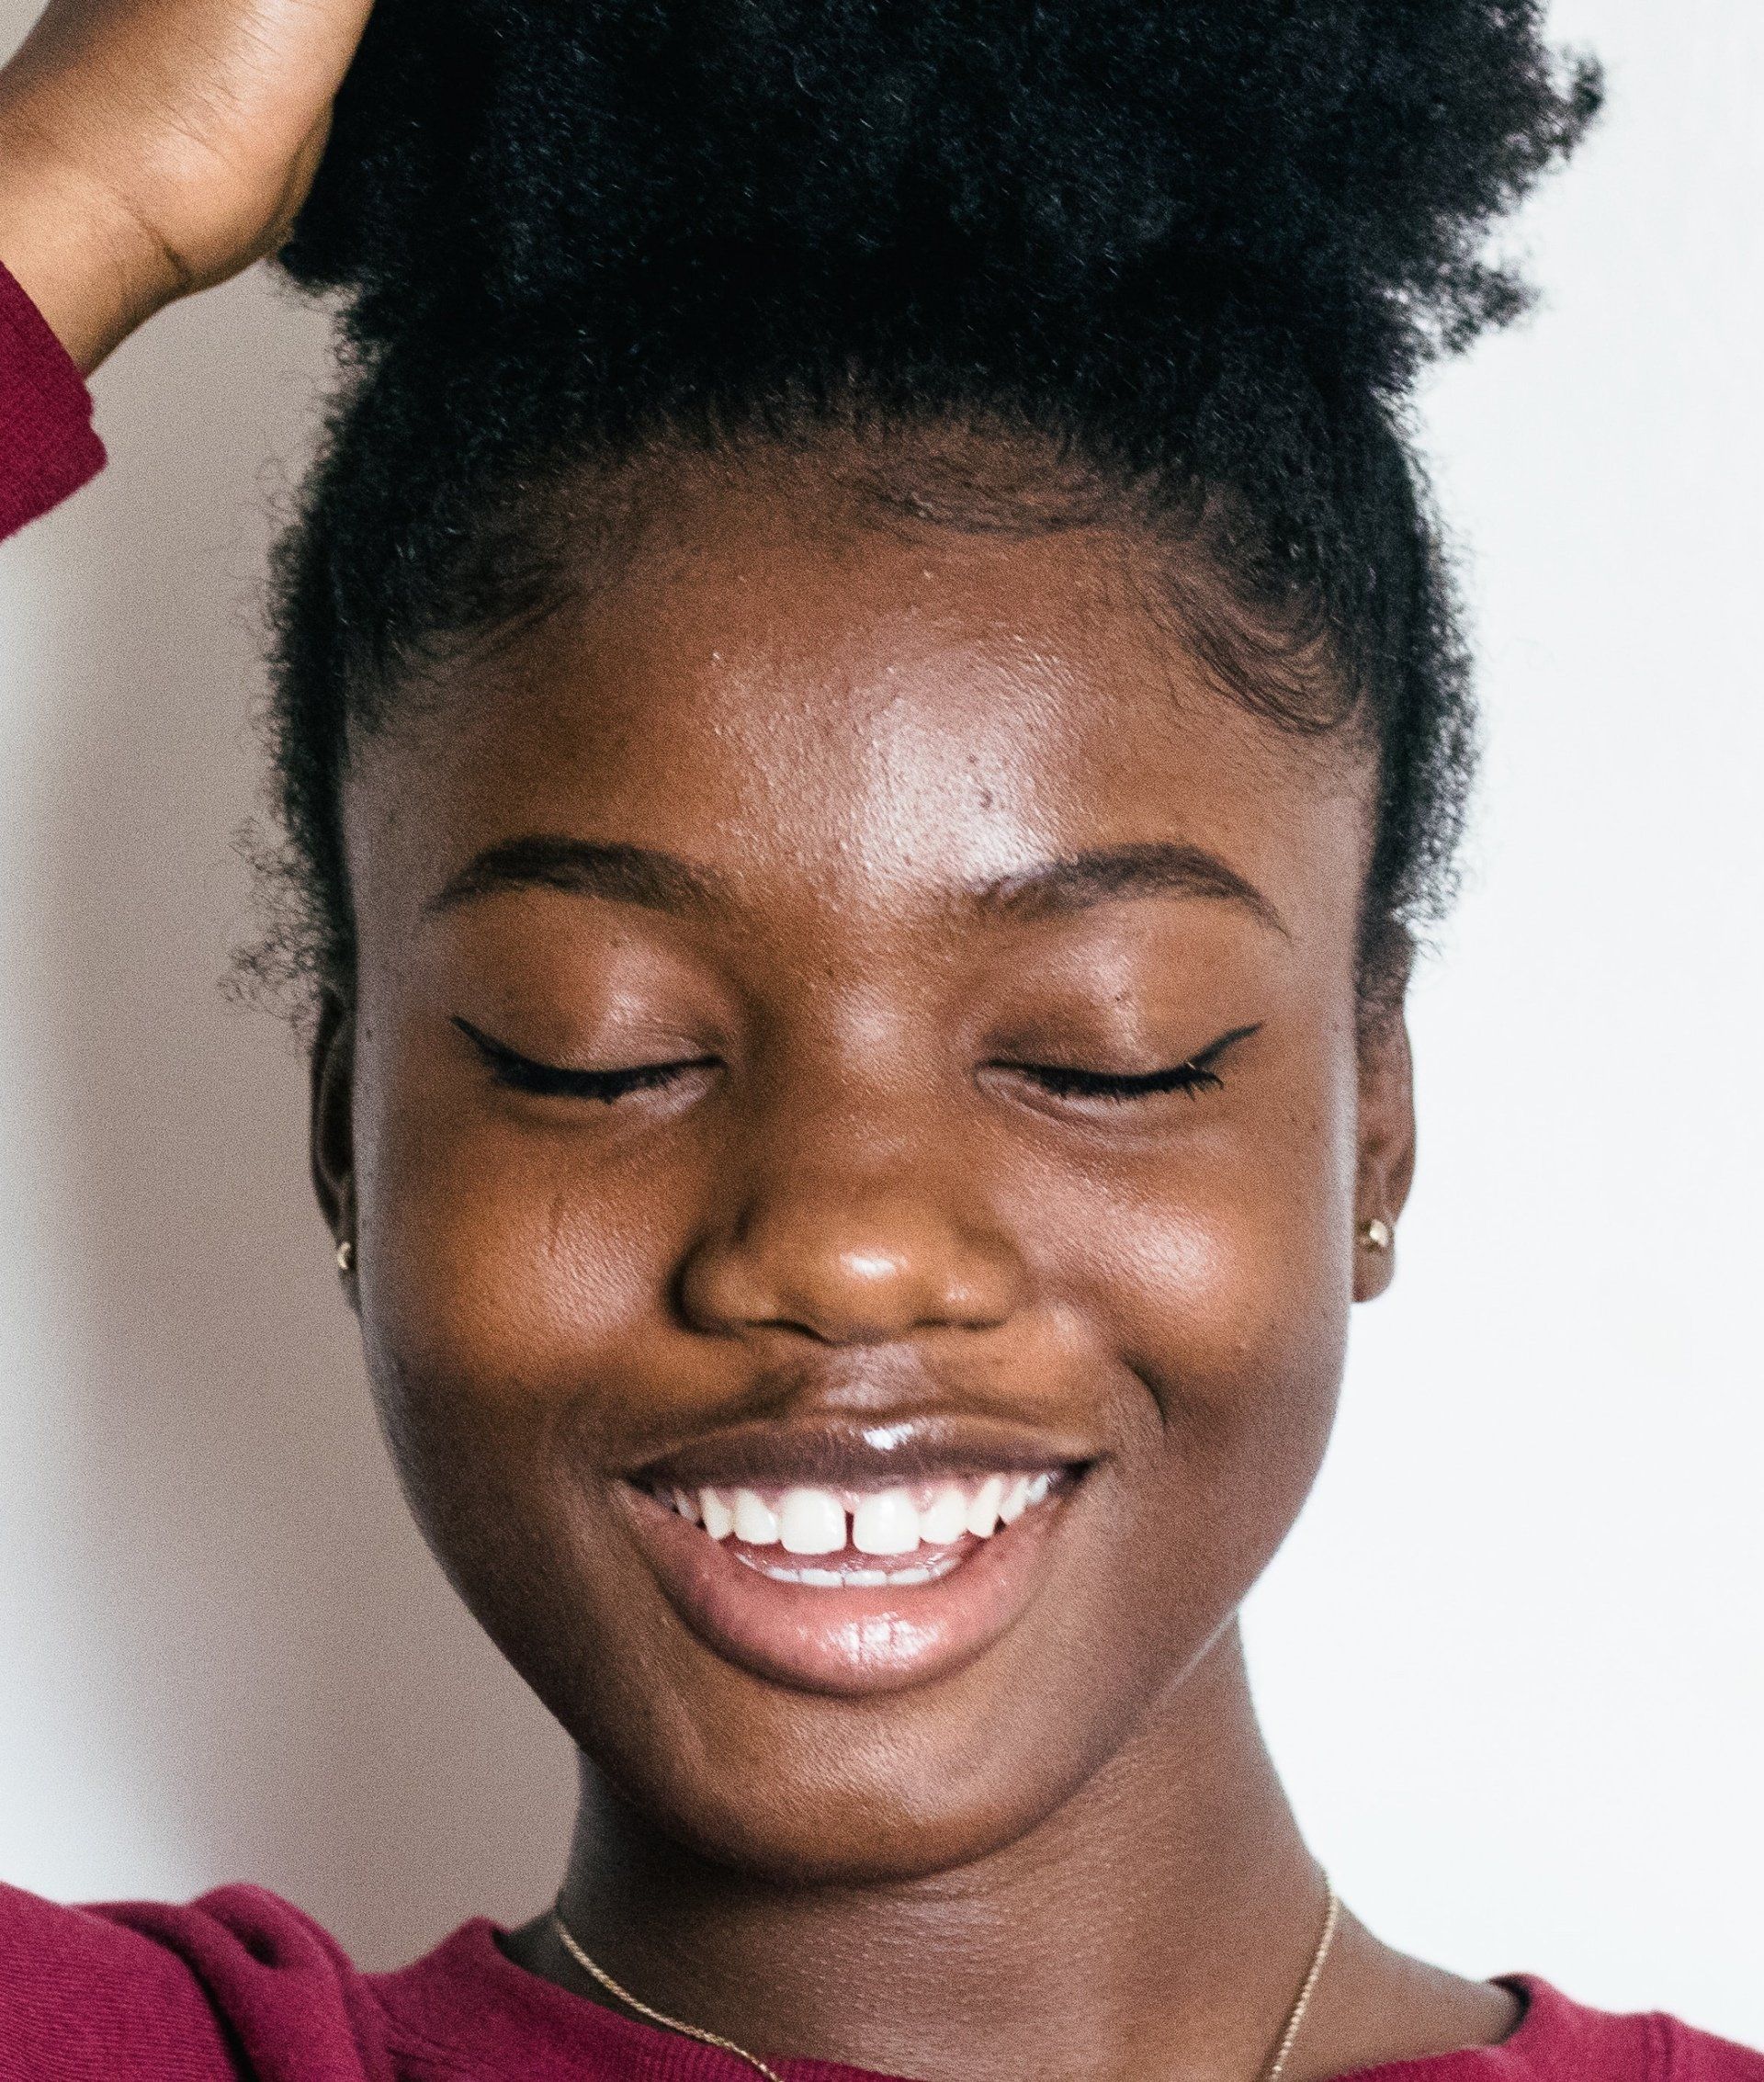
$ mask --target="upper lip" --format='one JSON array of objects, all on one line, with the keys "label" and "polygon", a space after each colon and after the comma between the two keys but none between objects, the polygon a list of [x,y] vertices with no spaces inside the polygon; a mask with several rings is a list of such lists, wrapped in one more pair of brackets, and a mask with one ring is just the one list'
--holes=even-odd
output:
[{"label": "upper lip", "polygon": [[866,1490],[940,1477],[1038,1471],[1086,1463],[1096,1456],[1094,1445],[1037,1427],[944,1412],[834,1415],[735,1424],[695,1438],[644,1464],[628,1477],[639,1485],[678,1488],[804,1485]]}]

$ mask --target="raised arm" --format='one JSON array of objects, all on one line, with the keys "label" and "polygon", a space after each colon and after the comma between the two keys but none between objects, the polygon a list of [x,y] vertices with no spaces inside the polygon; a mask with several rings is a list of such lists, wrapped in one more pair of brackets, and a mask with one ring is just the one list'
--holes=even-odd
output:
[{"label": "raised arm", "polygon": [[90,373],[122,339],[168,302],[226,279],[281,243],[314,175],[328,133],[332,102],[359,40],[372,0],[53,0],[17,54],[0,73],[0,256],[84,373]]}]

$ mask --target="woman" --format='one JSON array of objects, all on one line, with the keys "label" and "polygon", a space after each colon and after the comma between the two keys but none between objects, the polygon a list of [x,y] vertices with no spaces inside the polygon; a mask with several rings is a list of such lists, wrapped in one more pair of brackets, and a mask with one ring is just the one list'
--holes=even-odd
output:
[{"label": "woman", "polygon": [[1764,2060],[1660,2019],[1596,2016],[1532,1977],[1469,1983],[1389,1951],[1342,1907],[1305,1847],[1255,1728],[1235,1615],[1306,1495],[1333,1416],[1348,1308],[1387,1284],[1414,1144],[1402,1001],[1412,937],[1445,893],[1469,757],[1465,675],[1401,407],[1420,363],[1518,308],[1520,288],[1478,260],[1481,232],[1587,125],[1597,83],[1553,66],[1527,6],[1039,6],[383,0],[359,53],[361,0],[59,0],[0,88],[0,526],[25,524],[98,465],[79,379],[164,304],[275,250],[298,281],[345,292],[352,378],[278,572],[275,752],[299,927],[267,954],[308,987],[315,1180],[398,1470],[427,1538],[472,1611],[579,1746],[582,1805],[556,1910],[513,1932],[470,1923],[409,1970],[365,1976],[298,1910],[256,1888],[84,1913],[0,1894],[0,2076],[964,2077],[1758,2077]]}]

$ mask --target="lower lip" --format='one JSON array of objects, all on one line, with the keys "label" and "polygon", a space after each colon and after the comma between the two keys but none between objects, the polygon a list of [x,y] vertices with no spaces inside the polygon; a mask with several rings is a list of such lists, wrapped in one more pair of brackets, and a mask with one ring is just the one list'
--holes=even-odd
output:
[{"label": "lower lip", "polygon": [[[643,1490],[621,1484],[632,1527],[667,1599],[685,1624],[713,1651],[755,1675],[799,1691],[854,1697],[900,1690],[953,1672],[983,1653],[1014,1624],[1031,1602],[1046,1570],[1051,1533],[1068,1501],[1061,1491],[975,1546],[948,1573],[926,1584],[831,1589],[776,1581]],[[780,1566],[814,1566],[781,1553]]]}]

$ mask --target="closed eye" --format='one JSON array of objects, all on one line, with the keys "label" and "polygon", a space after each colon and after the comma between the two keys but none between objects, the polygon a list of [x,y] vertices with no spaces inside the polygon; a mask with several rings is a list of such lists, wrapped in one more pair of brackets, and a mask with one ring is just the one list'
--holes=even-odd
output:
[{"label": "closed eye", "polygon": [[1058,1097],[1097,1100],[1108,1103],[1125,1103],[1181,1091],[1195,1096],[1224,1084],[1216,1066],[1233,1047],[1260,1031],[1259,1024],[1235,1029],[1181,1064],[1149,1072],[1135,1074],[1103,1072],[1069,1066],[1023,1063],[999,1064],[992,1067],[1012,1069]]},{"label": "closed eye", "polygon": [[591,1100],[608,1104],[637,1092],[663,1088],[689,1070],[716,1066],[717,1058],[706,1057],[630,1066],[614,1069],[581,1069],[548,1063],[525,1056],[457,1015],[451,1023],[474,1045],[497,1082],[512,1089],[543,1095]]}]

